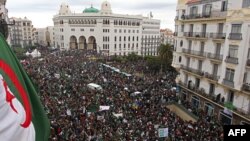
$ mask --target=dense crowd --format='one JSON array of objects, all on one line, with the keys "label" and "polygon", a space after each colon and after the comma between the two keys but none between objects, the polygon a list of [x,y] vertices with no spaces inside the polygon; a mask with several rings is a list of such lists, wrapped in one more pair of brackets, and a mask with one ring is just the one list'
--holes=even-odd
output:
[{"label": "dense crowd", "polygon": [[[178,101],[176,92],[171,88],[175,86],[175,78],[177,73],[173,71],[168,71],[162,74],[152,74],[146,66],[145,61],[128,62],[120,63],[110,61],[105,64],[115,67],[120,71],[114,71],[114,69],[107,67],[95,59],[99,57],[96,53],[89,51],[83,51],[75,50],[64,52],[55,52],[38,59],[27,59],[24,66],[27,71],[38,88],[41,98],[49,117],[51,124],[51,133],[50,140],[53,141],[149,141],[165,140],[178,141],[217,141],[222,140],[222,130],[221,126],[212,120],[208,122],[205,116],[200,118],[197,122],[185,121],[165,107],[169,102]],[[158,128],[169,128],[169,138],[158,138]],[[88,83],[95,83],[101,86],[102,90],[94,90],[87,87]],[[100,110],[99,106],[109,106],[110,108],[106,110]],[[123,75],[123,71],[131,75]],[[139,76],[133,74],[144,74]]]}]

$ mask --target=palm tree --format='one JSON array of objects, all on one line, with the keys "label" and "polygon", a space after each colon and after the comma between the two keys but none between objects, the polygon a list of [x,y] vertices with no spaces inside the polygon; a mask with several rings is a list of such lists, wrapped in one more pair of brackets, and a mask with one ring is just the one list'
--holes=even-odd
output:
[{"label": "palm tree", "polygon": [[170,65],[171,65],[173,57],[172,46],[169,44],[161,44],[158,50],[158,55],[160,59],[161,63],[161,73],[162,71],[163,64],[165,64],[169,66]]}]

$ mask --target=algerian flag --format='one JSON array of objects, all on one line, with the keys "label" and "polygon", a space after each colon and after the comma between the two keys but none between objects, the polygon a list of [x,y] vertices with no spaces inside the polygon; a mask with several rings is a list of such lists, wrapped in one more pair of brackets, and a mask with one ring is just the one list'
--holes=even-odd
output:
[{"label": "algerian flag", "polygon": [[0,140],[11,141],[47,141],[49,137],[50,129],[49,122],[39,98],[37,94],[36,90],[27,74],[22,67],[5,40],[2,34],[0,34]]}]

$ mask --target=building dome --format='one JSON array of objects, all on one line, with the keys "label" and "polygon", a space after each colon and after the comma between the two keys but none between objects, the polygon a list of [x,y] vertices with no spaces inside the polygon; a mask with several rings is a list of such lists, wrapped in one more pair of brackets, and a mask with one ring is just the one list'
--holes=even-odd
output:
[{"label": "building dome", "polygon": [[92,6],[89,8],[85,8],[83,11],[83,13],[98,13],[100,11]]}]

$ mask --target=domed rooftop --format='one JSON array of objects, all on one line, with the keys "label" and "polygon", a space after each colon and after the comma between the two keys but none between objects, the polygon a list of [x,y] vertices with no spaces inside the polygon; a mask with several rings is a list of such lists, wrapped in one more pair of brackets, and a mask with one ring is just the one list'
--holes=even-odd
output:
[{"label": "domed rooftop", "polygon": [[89,8],[85,8],[83,11],[83,13],[98,13],[100,11],[92,6]]}]

